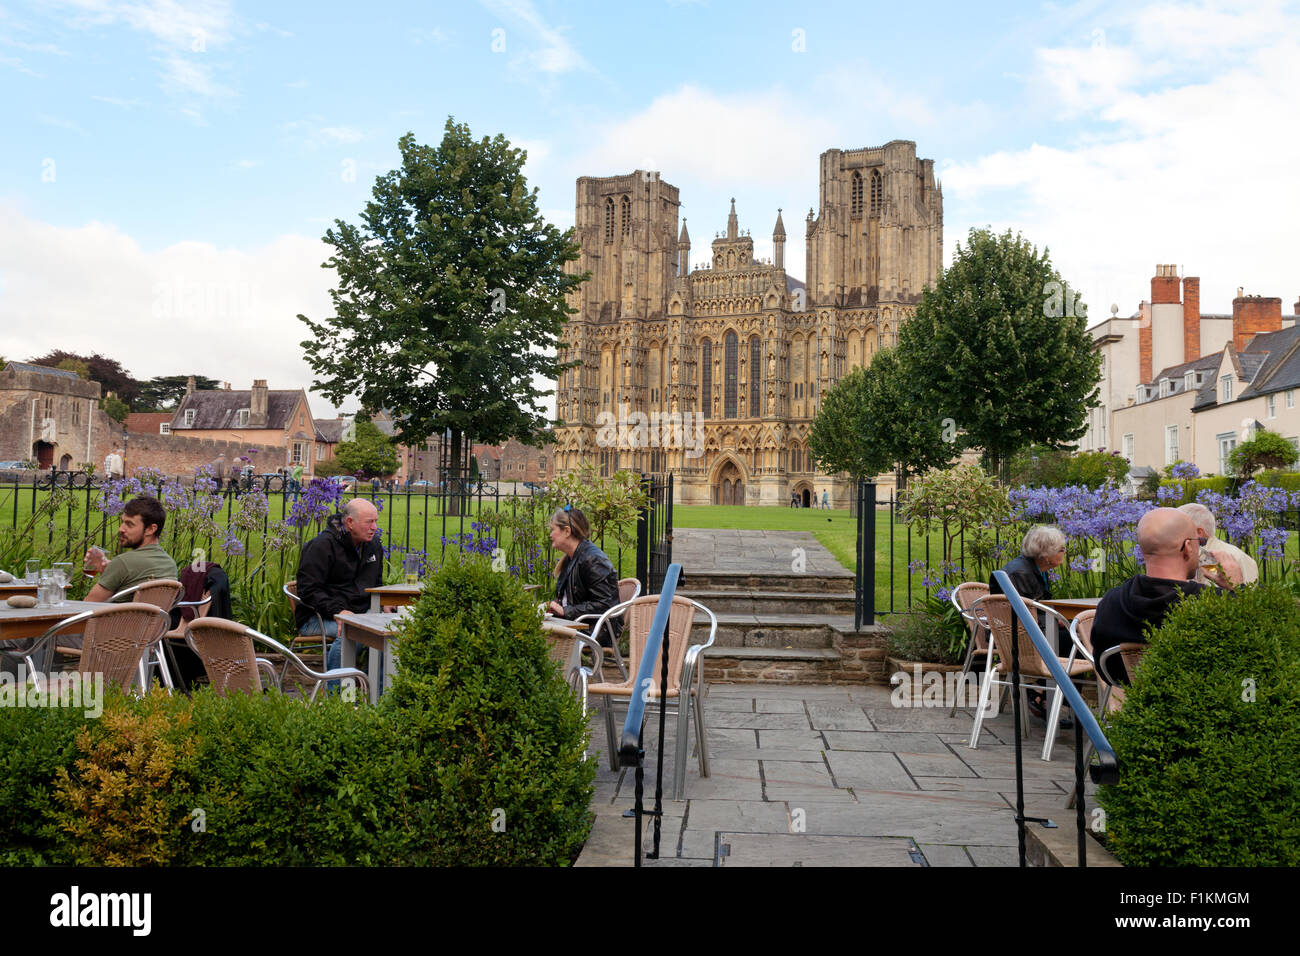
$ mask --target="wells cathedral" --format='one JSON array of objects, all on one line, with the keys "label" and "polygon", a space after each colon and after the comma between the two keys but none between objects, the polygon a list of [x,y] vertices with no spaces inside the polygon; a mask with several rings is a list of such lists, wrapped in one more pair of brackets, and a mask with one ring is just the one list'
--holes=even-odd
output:
[{"label": "wells cathedral", "polygon": [[[582,254],[569,268],[592,275],[569,299],[572,309],[560,350],[561,361],[581,361],[557,380],[556,471],[568,471],[587,458],[608,475],[620,468],[675,473],[675,499],[682,504],[788,505],[796,495],[804,506],[827,490],[832,505],[847,508],[852,488],[848,478],[820,473],[808,453],[807,435],[821,395],[852,368],[869,363],[876,349],[895,344],[899,324],[913,313],[924,286],[938,279],[942,261],[942,197],[931,159],[918,159],[913,141],[892,141],[882,147],[826,151],[820,157],[819,208],[806,219],[806,284],[785,273],[785,225],[776,210],[772,260],[755,260],[750,232],[741,228],[733,199],[724,232],[712,241],[709,262],[691,268],[691,243],[684,219],[678,227],[679,190],[652,172],[577,180],[575,232]],[[628,420],[685,420],[686,429],[624,428],[616,433],[607,423]]]}]

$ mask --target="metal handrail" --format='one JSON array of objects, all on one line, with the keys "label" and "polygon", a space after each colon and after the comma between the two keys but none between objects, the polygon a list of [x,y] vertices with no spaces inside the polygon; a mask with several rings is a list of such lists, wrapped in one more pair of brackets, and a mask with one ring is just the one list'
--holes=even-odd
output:
[{"label": "metal handrail", "polygon": [[1011,659],[1014,713],[1016,786],[1015,820],[1017,824],[1019,865],[1026,867],[1026,823],[1033,822],[1054,826],[1049,819],[1025,817],[1021,735],[1019,647],[1018,636],[1021,624],[1036,649],[1040,658],[1074,714],[1075,740],[1075,790],[1073,799],[1076,815],[1078,866],[1086,866],[1087,843],[1084,808],[1084,732],[1100,760],[1088,769],[1095,783],[1114,784],[1120,779],[1117,756],[1093,714],[1074,685],[1066,667],[1062,666],[1054,647],[1050,647],[1038,624],[1037,620],[1015,588],[1005,571],[995,570],[994,578],[1015,613],[1011,623]]},{"label": "metal handrail", "polygon": [[681,564],[674,563],[669,566],[653,619],[645,648],[640,661],[634,687],[641,690],[632,694],[620,740],[619,755],[620,767],[636,766],[641,748],[641,729],[649,695],[647,691],[653,684],[653,669],[660,650],[672,606],[672,601],[681,571]]}]

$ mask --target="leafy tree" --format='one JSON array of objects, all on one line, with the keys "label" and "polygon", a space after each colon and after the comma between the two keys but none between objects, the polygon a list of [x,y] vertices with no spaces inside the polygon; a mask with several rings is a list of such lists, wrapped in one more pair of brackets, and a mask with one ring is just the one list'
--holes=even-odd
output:
[{"label": "leafy tree", "polygon": [[1300,457],[1300,452],[1288,441],[1279,434],[1261,429],[1252,439],[1237,446],[1229,453],[1228,466],[1244,480],[1262,468],[1276,468],[1291,467]]},{"label": "leafy tree", "polygon": [[[157,376],[139,384],[138,400],[134,404],[137,411],[163,411],[177,408],[185,395],[189,376],[182,375]],[[200,375],[193,375],[196,390],[217,390],[220,385],[219,381]]]},{"label": "leafy tree", "polygon": [[1094,490],[1102,486],[1108,479],[1118,485],[1129,474],[1130,464],[1119,452],[1093,451],[1074,452],[1043,445],[1034,445],[1013,455],[1008,461],[1009,483],[1014,486],[1051,487],[1083,486]]},{"label": "leafy tree", "polygon": [[99,406],[110,418],[120,423],[124,421],[130,411],[129,406],[115,396],[110,395],[100,399]]},{"label": "leafy tree", "polygon": [[963,464],[947,469],[932,468],[914,482],[904,498],[904,518],[917,534],[927,535],[937,530],[943,534],[943,561],[951,561],[954,546],[962,536],[974,535],[993,523],[1005,520],[1010,513],[1010,506],[1006,489],[1001,487],[977,464]]},{"label": "leafy tree", "polygon": [[89,380],[99,382],[105,394],[111,392],[129,406],[137,396],[139,384],[119,362],[105,357],[97,353],[87,356],[56,349],[45,355],[30,359],[30,363],[54,368],[62,367],[60,363],[69,360],[84,363],[89,370]]},{"label": "leafy tree", "polygon": [[89,365],[83,361],[69,358],[65,359],[58,363],[57,368],[63,370],[71,371],[80,377],[85,380],[90,380]]},{"label": "leafy tree", "polygon": [[1019,235],[971,229],[966,248],[959,246],[953,263],[934,286],[926,289],[914,317],[901,326],[899,348],[908,378],[937,417],[952,417],[969,447],[981,447],[990,470],[998,469],[1011,454],[1036,442],[1058,445],[1075,441],[1085,433],[1087,410],[1095,405],[1101,364],[1086,330],[1086,318],[1074,292],[1052,267],[1046,248],[1041,254]]},{"label": "leafy tree", "polygon": [[344,474],[360,474],[366,477],[380,477],[390,475],[397,471],[398,463],[392,441],[379,430],[371,421],[358,419],[356,423],[354,440],[339,443],[335,450],[335,461]]},{"label": "leafy tree", "polygon": [[467,463],[461,461],[462,436],[493,445],[514,437],[528,444],[540,444],[547,423],[538,401],[553,391],[537,389],[536,381],[554,380],[566,365],[554,358],[568,309],[564,297],[588,277],[566,274],[565,265],[578,257],[578,247],[539,214],[535,189],[529,191],[521,169],[527,155],[500,136],[474,141],[468,127],[448,119],[439,147],[420,146],[411,133],[400,139],[401,167],[378,178],[358,226],[338,220],[323,238],[335,251],[323,266],[337,271],[338,287],[331,291],[335,315],[317,322],[299,314],[313,336],[302,343],[307,362],[319,377],[311,386],[337,403],[356,393],[365,407],[390,409],[402,418],[403,441],[411,445],[450,429],[453,474],[459,474]]},{"label": "leafy tree", "polygon": [[[824,470],[845,473],[856,479],[865,478],[893,469],[897,463],[903,477],[949,463],[955,455],[955,441],[945,441],[944,423],[929,408],[916,400],[913,385],[907,380],[895,349],[877,352],[870,365],[853,369],[824,394],[819,410],[811,425],[808,447]],[[955,440],[955,428],[946,435]]]}]

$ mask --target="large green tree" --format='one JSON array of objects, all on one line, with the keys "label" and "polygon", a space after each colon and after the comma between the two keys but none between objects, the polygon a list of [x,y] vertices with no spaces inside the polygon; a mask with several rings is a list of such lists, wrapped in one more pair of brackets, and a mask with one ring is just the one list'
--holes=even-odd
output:
[{"label": "large green tree", "polygon": [[80,374],[80,366],[84,365],[88,372],[89,380],[100,383],[104,393],[113,392],[122,401],[129,405],[135,400],[140,384],[119,362],[96,353],[89,356],[56,349],[44,355],[30,359],[29,363],[54,368],[62,367],[62,363],[70,361],[76,364],[72,367]]},{"label": "large green tree", "polygon": [[897,467],[904,478],[950,462],[957,451],[955,428],[947,429],[932,409],[919,401],[894,348],[877,352],[869,365],[853,369],[825,393],[809,433],[809,448],[823,470],[846,473],[854,478],[867,478]]},{"label": "large green tree", "polygon": [[[134,406],[136,411],[163,411],[177,408],[185,395],[189,376],[184,375],[156,376],[140,383],[138,399]],[[196,390],[217,390],[220,385],[219,381],[200,375],[194,375]]]},{"label": "large green tree", "polygon": [[338,404],[354,394],[365,408],[387,408],[402,417],[403,440],[410,445],[450,430],[453,474],[461,470],[462,435],[492,445],[512,438],[539,445],[548,422],[539,401],[553,392],[539,389],[537,382],[553,381],[566,365],[555,358],[559,336],[568,312],[564,296],[587,277],[567,274],[564,265],[578,257],[578,246],[539,214],[535,188],[529,191],[522,169],[526,156],[501,136],[474,140],[468,127],[448,119],[440,146],[420,146],[411,133],[400,139],[401,167],[378,178],[357,226],[338,220],[323,239],[336,250],[323,266],[337,271],[339,285],[331,292],[335,314],[318,322],[299,315],[314,337],[302,343],[308,363],[319,377],[312,386]]},{"label": "large green tree", "polygon": [[363,477],[385,477],[397,471],[398,463],[392,440],[385,436],[373,422],[357,418],[353,440],[339,443],[335,450],[335,460],[341,468],[341,473],[359,475]]},{"label": "large green tree", "polygon": [[914,317],[902,325],[899,344],[900,359],[920,398],[939,419],[951,419],[966,446],[981,448],[992,472],[1012,454],[1034,443],[1059,444],[1073,442],[1085,434],[1087,410],[1095,405],[1101,364],[1087,332],[1086,313],[1076,294],[1053,268],[1046,248],[1041,253],[1019,235],[971,229],[966,247],[958,246],[953,263],[934,286],[926,289]]}]

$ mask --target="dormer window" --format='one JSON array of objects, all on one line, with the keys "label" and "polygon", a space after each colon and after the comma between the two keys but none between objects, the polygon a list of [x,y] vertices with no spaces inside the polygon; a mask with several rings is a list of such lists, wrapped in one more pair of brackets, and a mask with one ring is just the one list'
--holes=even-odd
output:
[{"label": "dormer window", "polygon": [[1233,375],[1225,375],[1220,378],[1220,402],[1225,403],[1233,401],[1233,388],[1232,390],[1233,379]]},{"label": "dormer window", "polygon": [[196,409],[186,409],[184,416],[184,427],[193,427],[196,417]]},{"label": "dormer window", "polygon": [[1184,377],[1184,390],[1191,390],[1195,385],[1195,373],[1189,370]]},{"label": "dormer window", "polygon": [[1159,385],[1159,394],[1161,398],[1169,396],[1171,393],[1171,382],[1167,379],[1161,379]]},{"label": "dormer window", "polygon": [[237,411],[235,427],[240,428],[246,427],[248,424],[250,413],[250,409],[241,409]]}]

